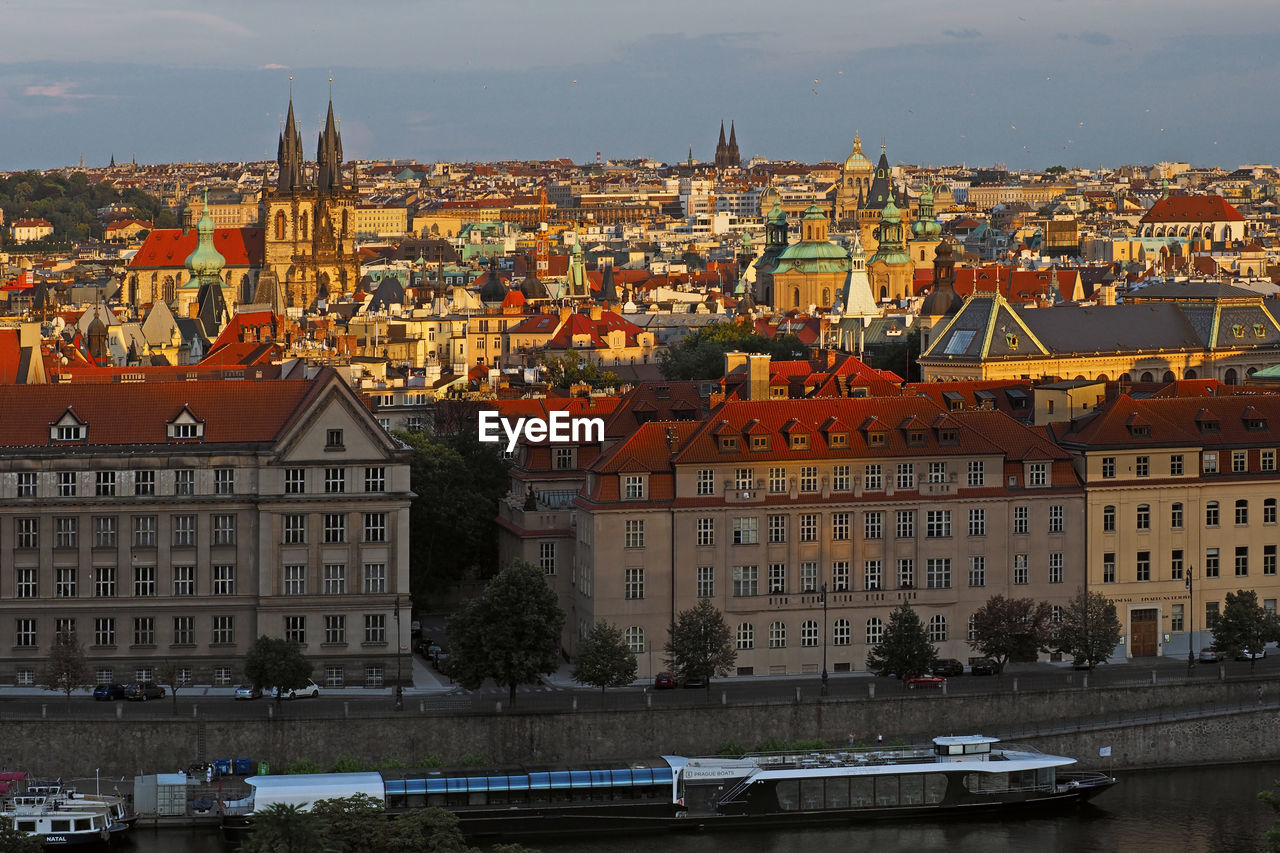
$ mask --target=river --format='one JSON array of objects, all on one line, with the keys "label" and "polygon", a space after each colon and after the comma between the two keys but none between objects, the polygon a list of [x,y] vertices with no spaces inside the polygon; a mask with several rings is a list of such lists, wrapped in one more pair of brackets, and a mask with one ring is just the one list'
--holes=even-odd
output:
[{"label": "river", "polygon": [[[1263,849],[1262,836],[1274,819],[1270,809],[1255,797],[1280,778],[1280,761],[1271,763],[1118,773],[1120,783],[1085,808],[1055,816],[1005,820],[921,821],[908,824],[888,823],[845,828],[696,835],[629,836],[625,839],[596,839],[529,844],[545,853],[582,853],[625,849],[630,853],[698,853],[730,849],[737,853],[789,853],[801,848],[807,853],[847,853],[860,850],[963,853],[1087,851],[1093,853],[1144,853],[1155,850],[1176,853],[1257,853]],[[217,832],[138,830],[132,848],[140,853],[224,853]]]}]

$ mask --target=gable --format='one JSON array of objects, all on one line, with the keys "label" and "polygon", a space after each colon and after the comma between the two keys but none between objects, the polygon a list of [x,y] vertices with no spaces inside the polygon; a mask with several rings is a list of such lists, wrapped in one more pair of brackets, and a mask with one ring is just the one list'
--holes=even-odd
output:
[{"label": "gable", "polygon": [[[324,463],[336,465],[368,461],[386,460],[397,446],[358,400],[335,379],[314,401],[302,409],[299,416],[286,432],[280,444],[280,460],[283,464]],[[331,431],[340,431],[340,441],[336,444],[331,442]]]}]

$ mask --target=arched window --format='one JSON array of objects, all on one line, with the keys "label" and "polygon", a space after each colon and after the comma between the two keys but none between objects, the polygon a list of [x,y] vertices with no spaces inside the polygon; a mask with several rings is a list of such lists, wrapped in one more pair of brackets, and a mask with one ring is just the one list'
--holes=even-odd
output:
[{"label": "arched window", "polygon": [[306,212],[304,211],[299,218],[300,230],[300,236],[302,240],[308,240],[308,217]]},{"label": "arched window", "polygon": [[1162,381],[1167,382],[1172,382],[1176,380],[1175,374],[1171,371],[1165,371],[1162,378]]},{"label": "arched window", "polygon": [[793,307],[800,308],[800,292],[798,288],[793,288]]},{"label": "arched window", "polygon": [[646,649],[645,635],[643,627],[631,626],[626,629],[624,633],[624,638],[629,649],[634,654],[642,654]]},{"label": "arched window", "polygon": [[162,298],[167,303],[172,303],[175,297],[176,292],[174,278],[171,276],[166,276],[164,280]]},{"label": "arched window", "polygon": [[1205,527],[1215,527],[1219,526],[1220,518],[1219,505],[1217,501],[1210,501],[1205,506]]},{"label": "arched window", "polygon": [[833,628],[833,634],[832,643],[836,646],[847,646],[851,644],[851,624],[849,620],[841,618],[835,621]]},{"label": "arched window", "polygon": [[1235,525],[1247,525],[1249,512],[1248,505],[1248,500],[1244,499],[1240,499],[1235,502]]},{"label": "arched window", "polygon": [[773,649],[786,648],[786,627],[784,622],[774,622],[770,624],[769,633],[769,647]]},{"label": "arched window", "polygon": [[1238,382],[1238,375],[1235,368],[1228,368],[1224,375],[1223,381],[1225,385],[1235,386]]},{"label": "arched window", "polygon": [[822,306],[825,307],[831,305],[830,290],[825,287],[822,292]]},{"label": "arched window", "polygon": [[1150,382],[1154,381],[1154,376],[1150,371],[1146,371],[1141,374],[1139,381],[1144,382]]},{"label": "arched window", "polygon": [[285,213],[282,211],[278,211],[275,218],[275,239],[280,240],[285,240],[286,218]]},{"label": "arched window", "polygon": [[1116,523],[1116,509],[1114,505],[1108,505],[1104,507],[1102,517],[1102,528],[1103,532],[1114,532]]},{"label": "arched window", "polygon": [[1150,506],[1146,504],[1137,505],[1136,512],[1136,530],[1150,530],[1150,520],[1151,522]]},{"label": "arched window", "polygon": [[750,650],[754,648],[754,627],[749,623],[740,623],[737,628],[737,650]]},{"label": "arched window", "polygon": [[818,623],[814,620],[807,620],[802,623],[801,645],[805,647],[814,647],[818,645],[819,637]]},{"label": "arched window", "polygon": [[884,639],[885,627],[883,621],[877,617],[872,617],[867,620],[866,629],[866,641],[868,645],[873,646],[881,644]]},{"label": "arched window", "polygon": [[920,251],[920,261],[925,261],[926,251],[923,247]]},{"label": "arched window", "polygon": [[947,625],[945,617],[940,614],[932,616],[928,625],[928,638],[930,642],[945,642],[947,639]]}]

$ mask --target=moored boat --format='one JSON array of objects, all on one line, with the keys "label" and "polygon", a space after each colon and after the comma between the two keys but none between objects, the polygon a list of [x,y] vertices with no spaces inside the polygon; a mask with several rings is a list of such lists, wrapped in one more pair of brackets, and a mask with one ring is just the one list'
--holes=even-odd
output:
[{"label": "moored boat", "polygon": [[98,843],[123,834],[137,821],[137,815],[129,810],[123,797],[82,793],[58,781],[32,781],[22,772],[5,772],[0,779],[3,797],[0,801],[0,815],[20,831],[41,837],[45,846],[61,846]]}]

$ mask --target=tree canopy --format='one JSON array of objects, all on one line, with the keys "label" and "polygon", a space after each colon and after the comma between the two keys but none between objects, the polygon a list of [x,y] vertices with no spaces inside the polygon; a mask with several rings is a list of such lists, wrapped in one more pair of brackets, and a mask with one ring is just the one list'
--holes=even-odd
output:
[{"label": "tree canopy", "polygon": [[603,620],[598,620],[580,645],[572,676],[581,683],[600,687],[603,693],[608,687],[621,687],[629,684],[636,678],[637,662],[620,629]]},{"label": "tree canopy", "polygon": [[303,687],[312,674],[313,666],[303,655],[297,642],[280,638],[273,638],[263,635],[256,640],[248,651],[245,661],[245,677],[256,687],[265,690],[275,687],[279,687],[278,700],[289,690]]},{"label": "tree canopy", "polygon": [[85,651],[76,634],[59,632],[56,636],[41,673],[41,682],[47,689],[65,693],[69,705],[72,693],[77,689],[93,686],[91,670],[87,660]]},{"label": "tree canopy", "polygon": [[[1258,601],[1256,590],[1242,590],[1233,593],[1227,592],[1223,610],[1210,620],[1209,627],[1215,637],[1211,648],[1225,656],[1234,658],[1246,650],[1255,653],[1260,652],[1268,642],[1280,640],[1280,622],[1274,614],[1267,611]],[[1249,663],[1253,667],[1252,654]]]},{"label": "tree canopy", "polygon": [[4,210],[6,223],[23,218],[44,218],[53,225],[54,232],[50,240],[56,243],[102,237],[104,227],[97,217],[97,210],[117,203],[129,206],[134,218],[152,221],[156,227],[175,227],[176,220],[161,200],[135,188],[119,191],[111,184],[105,181],[90,183],[83,173],[64,174],[55,172],[43,173],[28,171],[0,177],[0,209]]},{"label": "tree canopy", "polygon": [[929,672],[937,660],[935,645],[929,640],[926,628],[913,608],[905,601],[891,612],[882,642],[874,646],[867,654],[867,668],[879,676],[893,675],[904,678]]},{"label": "tree canopy", "polygon": [[541,676],[555,672],[559,665],[558,651],[565,620],[555,593],[547,584],[543,570],[526,562],[518,561],[490,580],[479,597],[467,601],[448,621],[447,630],[451,645],[447,668],[450,675],[467,689],[476,689],[488,678],[509,689],[509,701],[514,704],[518,685],[537,683]]},{"label": "tree canopy", "polygon": [[1033,661],[1039,652],[1046,649],[1052,637],[1050,621],[1051,609],[1047,603],[1028,598],[1007,598],[1002,595],[994,595],[974,615],[974,639],[969,641],[969,645],[984,656],[992,659],[1002,667],[1011,660],[1020,661]]},{"label": "tree canopy", "polygon": [[43,844],[39,836],[27,834],[16,829],[11,819],[0,820],[0,850],[4,853],[40,853],[43,849]]},{"label": "tree canopy", "polygon": [[1101,593],[1081,590],[1080,594],[1073,598],[1055,632],[1051,645],[1058,651],[1072,656],[1074,661],[1092,667],[1107,660],[1113,653],[1121,635],[1121,626],[1114,603]]},{"label": "tree canopy", "polygon": [[678,345],[667,350],[660,355],[660,368],[665,378],[672,380],[718,379],[725,375],[724,355],[728,352],[768,353],[773,360],[790,360],[807,358],[808,348],[794,333],[770,338],[757,333],[749,320],[732,322],[719,322],[706,325],[682,339]]},{"label": "tree canopy", "polygon": [[590,385],[593,389],[616,388],[622,383],[616,372],[607,370],[594,363],[581,361],[576,354],[571,353],[559,356],[540,350],[537,357],[540,364],[544,367],[548,383],[553,387],[565,388],[584,383]]},{"label": "tree canopy", "polygon": [[729,628],[720,612],[708,598],[702,598],[695,607],[680,612],[674,624],[669,627],[669,636],[664,648],[666,665],[677,680],[705,679],[708,685],[712,676],[727,676],[736,662],[736,654]]}]

